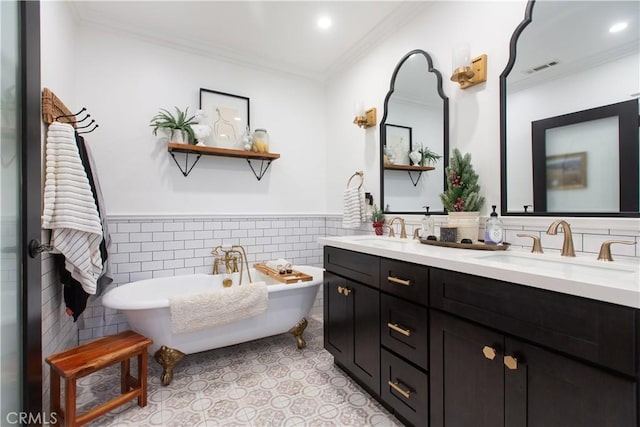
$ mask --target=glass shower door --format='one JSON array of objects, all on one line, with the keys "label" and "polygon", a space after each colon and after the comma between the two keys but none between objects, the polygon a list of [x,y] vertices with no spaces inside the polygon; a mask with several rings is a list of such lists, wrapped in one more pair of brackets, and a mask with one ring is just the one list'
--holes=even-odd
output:
[{"label": "glass shower door", "polygon": [[46,421],[42,413],[42,330],[41,259],[27,253],[27,242],[41,238],[40,222],[42,192],[41,169],[41,121],[40,38],[40,1],[0,0],[0,248],[0,425],[14,425],[21,416],[30,416],[29,420]]},{"label": "glass shower door", "polygon": [[10,422],[12,414],[20,411],[22,407],[22,350],[20,273],[21,269],[21,231],[22,227],[20,210],[21,204],[21,153],[19,136],[20,118],[19,101],[20,97],[19,70],[20,59],[19,40],[19,10],[17,1],[0,1],[0,32],[1,52],[0,87],[0,275],[0,425]]}]

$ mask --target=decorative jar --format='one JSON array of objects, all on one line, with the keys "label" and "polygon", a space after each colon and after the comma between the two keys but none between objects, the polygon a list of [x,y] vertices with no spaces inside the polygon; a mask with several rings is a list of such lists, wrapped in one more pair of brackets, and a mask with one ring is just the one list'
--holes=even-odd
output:
[{"label": "decorative jar", "polygon": [[267,153],[269,152],[269,135],[266,129],[255,129],[252,136],[252,148],[254,152],[258,152]]}]

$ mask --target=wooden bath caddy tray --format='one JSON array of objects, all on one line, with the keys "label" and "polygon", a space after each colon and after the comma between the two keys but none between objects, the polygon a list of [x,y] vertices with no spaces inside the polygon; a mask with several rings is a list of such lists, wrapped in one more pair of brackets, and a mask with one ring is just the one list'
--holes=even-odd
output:
[{"label": "wooden bath caddy tray", "polygon": [[480,240],[481,243],[477,243],[469,244],[465,243],[449,242],[444,242],[433,240],[429,240],[420,238],[420,242],[424,244],[444,247],[448,247],[464,249],[485,250],[492,251],[496,251],[507,250],[510,245],[509,243],[503,242],[502,245],[487,245],[483,243],[484,241]]},{"label": "wooden bath caddy tray", "polygon": [[277,271],[269,267],[264,263],[257,263],[253,265],[255,269],[282,283],[288,284],[307,281],[311,281],[313,277],[309,275],[302,272],[296,270],[292,270],[291,273],[281,274]]}]

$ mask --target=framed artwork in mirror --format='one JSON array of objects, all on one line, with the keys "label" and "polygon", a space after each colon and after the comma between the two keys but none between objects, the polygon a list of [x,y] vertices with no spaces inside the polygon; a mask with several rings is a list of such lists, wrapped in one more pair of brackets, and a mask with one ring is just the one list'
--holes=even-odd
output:
[{"label": "framed artwork in mirror", "polygon": [[200,88],[200,109],[203,110],[205,117],[205,123],[211,127],[211,133],[204,142],[207,145],[221,148],[234,149],[242,149],[242,135],[250,129],[250,99],[247,97]]},{"label": "framed artwork in mirror", "polygon": [[568,190],[585,188],[587,185],[587,152],[581,152],[579,153],[571,153],[549,156],[546,159],[546,181],[548,190]]},{"label": "framed artwork in mirror", "polygon": [[412,150],[412,129],[411,127],[392,124],[385,124],[386,131],[385,164],[410,165],[409,154]]}]

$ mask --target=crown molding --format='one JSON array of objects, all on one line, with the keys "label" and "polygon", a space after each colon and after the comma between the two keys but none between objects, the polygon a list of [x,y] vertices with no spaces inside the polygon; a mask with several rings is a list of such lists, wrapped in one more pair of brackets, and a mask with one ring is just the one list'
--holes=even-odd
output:
[{"label": "crown molding", "polygon": [[402,4],[397,8],[372,30],[363,37],[360,41],[356,43],[343,54],[332,64],[327,69],[325,75],[325,80],[327,80],[343,70],[356,63],[364,57],[378,45],[411,21],[428,8],[430,2],[426,1],[410,1]]}]

